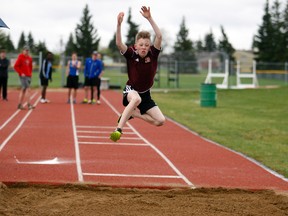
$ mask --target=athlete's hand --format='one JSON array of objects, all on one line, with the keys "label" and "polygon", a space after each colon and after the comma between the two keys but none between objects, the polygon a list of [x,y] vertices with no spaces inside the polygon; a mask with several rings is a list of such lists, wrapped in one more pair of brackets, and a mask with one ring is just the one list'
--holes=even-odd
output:
[{"label": "athlete's hand", "polygon": [[140,14],[141,12],[142,16],[146,18],[147,19],[151,18],[150,7],[147,8],[146,6],[142,6],[141,9]]},{"label": "athlete's hand", "polygon": [[120,26],[123,21],[124,16],[124,12],[120,12],[117,17],[118,24],[119,24]]}]

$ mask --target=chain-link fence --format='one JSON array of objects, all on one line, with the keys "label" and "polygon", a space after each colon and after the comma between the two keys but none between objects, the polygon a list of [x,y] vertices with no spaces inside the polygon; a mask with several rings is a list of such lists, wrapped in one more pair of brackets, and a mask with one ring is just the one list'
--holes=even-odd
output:
[{"label": "chain-link fence", "polygon": [[[198,55],[196,61],[183,61],[175,60],[169,56],[162,55],[159,59],[158,68],[155,78],[154,88],[199,89],[200,84],[204,82],[209,71],[213,71],[213,73],[225,73],[225,61],[222,60],[222,56],[210,54],[208,55]],[[258,62],[256,65],[256,69],[257,79],[260,86],[273,85],[288,85],[288,63],[270,63]],[[127,80],[127,75],[125,59],[123,58],[116,62],[107,57],[104,57],[105,70],[103,75],[109,82],[110,88],[121,89],[125,84]],[[53,88],[60,88],[66,86],[66,76],[65,74],[67,62],[71,58],[66,56],[61,56],[58,64],[53,66],[53,81],[48,85]],[[18,55],[7,55],[7,56],[10,61],[8,86],[13,87],[19,86],[19,79],[17,74],[13,68]],[[32,56],[33,60],[33,66],[32,87],[39,87],[39,75],[40,65],[42,61],[42,55],[41,53],[37,56]],[[229,62],[229,78],[228,87],[237,85],[237,65],[239,62]],[[247,62],[240,62],[241,68],[241,73],[253,73],[253,61]],[[79,57],[78,58],[82,63],[79,80],[80,84],[84,82],[83,70],[85,62],[83,58]],[[223,78],[213,78],[213,83],[222,83]],[[247,78],[244,82],[248,83],[252,81]],[[211,63],[209,67],[209,59]]]}]

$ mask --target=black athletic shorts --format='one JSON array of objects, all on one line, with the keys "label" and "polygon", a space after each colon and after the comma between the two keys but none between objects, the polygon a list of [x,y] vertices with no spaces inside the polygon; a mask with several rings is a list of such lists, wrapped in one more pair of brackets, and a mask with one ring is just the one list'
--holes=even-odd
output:
[{"label": "black athletic shorts", "polygon": [[40,77],[40,82],[41,86],[48,86],[49,80],[43,77]]},{"label": "black athletic shorts", "polygon": [[73,76],[69,75],[67,78],[67,87],[70,88],[78,89],[78,85],[79,77],[77,76]]},{"label": "black athletic shorts", "polygon": [[[147,111],[157,105],[151,97],[150,90],[147,91],[143,93],[138,93],[141,98],[141,102],[138,106],[137,108],[140,110],[141,115],[145,114]],[[126,106],[129,104],[127,97],[129,91],[135,90],[130,86],[128,85],[127,84],[123,90],[123,105]]]},{"label": "black athletic shorts", "polygon": [[97,86],[97,80],[98,78],[97,77],[91,78],[85,77],[84,86]]}]

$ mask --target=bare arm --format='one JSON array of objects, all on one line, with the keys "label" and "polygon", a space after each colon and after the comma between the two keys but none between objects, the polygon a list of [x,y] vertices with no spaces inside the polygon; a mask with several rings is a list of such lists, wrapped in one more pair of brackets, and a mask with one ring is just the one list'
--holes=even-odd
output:
[{"label": "bare arm", "polygon": [[123,20],[124,14],[123,12],[120,12],[117,18],[117,24],[116,39],[116,44],[118,48],[121,52],[121,53],[125,53],[127,49],[127,45],[126,45],[122,42],[121,29],[121,25]]},{"label": "bare arm", "polygon": [[151,15],[150,8],[150,7],[147,8],[146,6],[142,6],[140,13],[141,13],[143,17],[147,19],[151,25],[155,33],[155,36],[154,47],[160,50],[161,48],[162,38],[162,34],[159,28],[153,19]]}]

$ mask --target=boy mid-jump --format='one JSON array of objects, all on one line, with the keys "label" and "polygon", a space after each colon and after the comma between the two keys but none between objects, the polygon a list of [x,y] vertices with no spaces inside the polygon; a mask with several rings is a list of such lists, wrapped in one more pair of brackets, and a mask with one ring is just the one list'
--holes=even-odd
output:
[{"label": "boy mid-jump", "polygon": [[155,33],[155,39],[154,44],[151,44],[150,33],[146,31],[140,31],[136,36],[136,41],[134,46],[128,47],[122,42],[121,31],[121,25],[123,21],[124,13],[120,12],[117,18],[116,44],[122,55],[127,59],[128,80],[123,91],[123,104],[125,108],[118,121],[117,129],[111,133],[110,138],[115,142],[120,139],[124,125],[130,118],[139,118],[156,126],[160,126],[164,124],[165,118],[160,109],[152,99],[150,93],[150,89],[153,85],[158,63],[157,61],[161,48],[162,35],[160,30],[151,16],[150,7],[143,6],[140,12],[144,18],[146,18],[151,25]]}]

